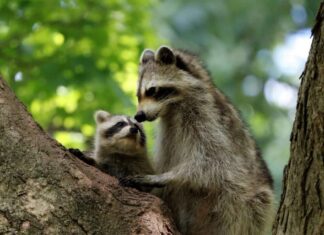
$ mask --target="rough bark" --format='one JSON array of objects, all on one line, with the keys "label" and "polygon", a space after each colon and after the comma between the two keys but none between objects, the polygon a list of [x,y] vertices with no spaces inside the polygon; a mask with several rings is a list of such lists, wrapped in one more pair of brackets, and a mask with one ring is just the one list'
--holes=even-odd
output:
[{"label": "rough bark", "polygon": [[309,235],[314,234],[324,234],[324,131],[324,3],[322,2],[317,16],[315,25],[313,29],[313,40],[307,63],[304,71],[301,77],[301,85],[299,90],[296,116],[291,136],[290,160],[285,170],[283,192],[279,209],[273,229],[273,234],[279,235],[284,234],[298,235],[301,234]]},{"label": "rough bark", "polygon": [[87,165],[75,157],[43,131],[40,126],[36,124],[31,116],[0,77],[0,196],[0,234],[115,234],[177,234],[169,213],[161,201],[152,195],[140,192],[133,189],[120,187],[116,179],[99,171],[91,166]]}]

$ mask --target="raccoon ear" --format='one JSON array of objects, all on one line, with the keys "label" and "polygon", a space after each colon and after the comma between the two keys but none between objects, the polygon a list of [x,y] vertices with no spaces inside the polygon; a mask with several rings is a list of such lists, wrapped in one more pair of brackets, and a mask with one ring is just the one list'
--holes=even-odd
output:
[{"label": "raccoon ear", "polygon": [[145,49],[142,53],[140,57],[140,63],[143,64],[144,64],[151,60],[154,60],[154,51],[149,49]]},{"label": "raccoon ear", "polygon": [[163,63],[164,64],[175,64],[176,60],[176,58],[171,48],[170,48],[166,46],[161,46],[158,50],[156,54],[156,60]]},{"label": "raccoon ear", "polygon": [[109,116],[111,116],[111,114],[107,112],[102,110],[99,110],[95,112],[94,117],[95,120],[97,124],[102,123],[108,120]]}]

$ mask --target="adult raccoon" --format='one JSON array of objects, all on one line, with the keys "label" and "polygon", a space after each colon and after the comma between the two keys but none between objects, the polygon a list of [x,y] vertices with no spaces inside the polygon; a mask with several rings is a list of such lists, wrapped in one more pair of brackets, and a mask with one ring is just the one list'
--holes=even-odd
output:
[{"label": "adult raccoon", "polygon": [[180,232],[184,234],[201,235],[223,234],[228,235],[257,235],[264,234],[267,226],[271,221],[274,201],[273,197],[272,180],[270,173],[256,146],[255,142],[233,106],[213,83],[210,77],[197,58],[189,53],[161,46],[156,53],[150,50],[145,50],[142,54],[140,61],[140,69],[137,95],[139,103],[135,119],[139,121],[152,121],[160,117],[160,129],[158,133],[155,161],[156,175],[130,177],[123,183],[131,185],[164,185],[159,195],[167,204],[172,211]]}]

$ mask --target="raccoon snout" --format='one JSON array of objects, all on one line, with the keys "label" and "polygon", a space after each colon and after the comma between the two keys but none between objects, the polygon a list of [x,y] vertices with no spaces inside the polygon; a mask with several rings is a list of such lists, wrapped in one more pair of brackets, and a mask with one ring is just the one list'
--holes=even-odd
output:
[{"label": "raccoon snout", "polygon": [[137,112],[137,113],[134,117],[138,122],[142,122],[146,120],[147,120],[146,114],[142,111],[141,111]]},{"label": "raccoon snout", "polygon": [[130,134],[137,134],[138,132],[138,131],[137,127],[131,127],[129,131],[130,131]]}]

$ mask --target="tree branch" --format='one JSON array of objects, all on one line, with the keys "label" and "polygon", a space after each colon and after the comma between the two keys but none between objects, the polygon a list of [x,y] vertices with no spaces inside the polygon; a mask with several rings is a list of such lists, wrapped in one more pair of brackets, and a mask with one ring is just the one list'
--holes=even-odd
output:
[{"label": "tree branch", "polygon": [[17,233],[26,232],[32,234],[172,234],[178,234],[172,221],[168,210],[161,200],[152,195],[128,188],[121,188],[116,179],[84,163],[75,157],[61,145],[51,138],[33,119],[26,109],[24,105],[20,103],[0,76],[0,202],[0,233]]}]

